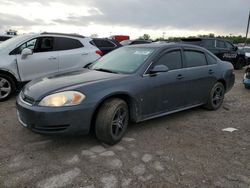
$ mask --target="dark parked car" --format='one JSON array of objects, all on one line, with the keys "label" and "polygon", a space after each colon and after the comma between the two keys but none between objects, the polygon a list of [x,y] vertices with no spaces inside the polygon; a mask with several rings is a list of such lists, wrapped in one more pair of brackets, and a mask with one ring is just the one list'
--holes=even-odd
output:
[{"label": "dark parked car", "polygon": [[235,69],[242,69],[247,64],[245,58],[245,54],[238,50],[238,47],[234,46],[231,42],[223,39],[217,38],[186,38],[181,40],[184,43],[196,45],[201,46],[209,50],[210,51],[222,60],[231,62],[233,65]]},{"label": "dark parked car", "polygon": [[0,35],[0,43],[5,41],[13,37],[14,36],[6,35]]},{"label": "dark parked car", "polygon": [[92,39],[91,44],[96,46],[97,47],[102,51],[103,55],[104,55],[122,46],[120,43],[115,40],[111,39],[103,38],[93,38],[93,41]]},{"label": "dark parked car", "polygon": [[146,45],[138,45],[122,47],[104,56],[98,60],[87,69],[79,70],[71,72],[58,74],[35,80],[26,85],[17,98],[18,117],[21,124],[35,132],[45,134],[82,133],[88,133],[92,127],[95,131],[97,138],[103,142],[110,144],[115,144],[121,139],[125,132],[130,121],[135,122],[139,122],[198,106],[204,106],[210,110],[216,110],[221,106],[224,98],[224,94],[232,88],[235,78],[233,67],[230,63],[222,61],[205,49],[197,46],[180,44],[150,44]]},{"label": "dark parked car", "polygon": [[150,40],[125,40],[119,43],[123,46],[131,45],[142,44],[148,44],[153,42]]}]

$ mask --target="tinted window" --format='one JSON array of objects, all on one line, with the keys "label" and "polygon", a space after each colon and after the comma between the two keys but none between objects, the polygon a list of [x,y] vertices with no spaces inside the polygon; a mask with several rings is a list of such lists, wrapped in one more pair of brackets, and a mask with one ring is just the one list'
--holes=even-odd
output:
[{"label": "tinted window", "polygon": [[204,53],[195,51],[184,51],[184,53],[186,61],[187,67],[194,67],[207,65],[206,59]]},{"label": "tinted window", "polygon": [[228,49],[233,50],[234,48],[234,46],[228,42],[225,42],[227,50]]},{"label": "tinted window", "polygon": [[218,63],[217,62],[217,59],[212,56],[209,54],[207,54],[206,58],[207,56],[207,60],[209,65],[214,64]]},{"label": "tinted window", "polygon": [[53,37],[40,37],[42,38],[38,38],[38,40],[35,46],[34,50],[35,54],[37,52],[46,52],[53,51]]},{"label": "tinted window", "polygon": [[220,40],[217,40],[217,47],[220,48],[225,48],[225,42]]},{"label": "tinted window", "polygon": [[115,47],[115,45],[111,42],[107,40],[94,39],[94,42],[97,47]]},{"label": "tinted window", "polygon": [[56,37],[55,40],[55,50],[70,50],[79,48],[83,47],[83,45],[80,41],[76,39],[66,38],[60,37]]},{"label": "tinted window", "polygon": [[181,52],[179,50],[175,51],[169,52],[165,54],[160,58],[156,64],[157,65],[166,65],[169,69],[170,70],[178,69],[182,68]]},{"label": "tinted window", "polygon": [[211,47],[209,48],[214,47],[215,47],[215,40],[209,39],[204,39],[203,42],[203,46],[208,48]]}]

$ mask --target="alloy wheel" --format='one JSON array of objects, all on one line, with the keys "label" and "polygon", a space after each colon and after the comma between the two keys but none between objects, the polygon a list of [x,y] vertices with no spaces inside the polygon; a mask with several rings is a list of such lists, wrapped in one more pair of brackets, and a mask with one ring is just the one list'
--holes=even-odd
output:
[{"label": "alloy wheel", "polygon": [[10,95],[11,91],[11,83],[6,79],[2,77],[0,77],[0,99],[3,99]]},{"label": "alloy wheel", "polygon": [[118,109],[115,113],[112,123],[112,132],[113,136],[118,137],[122,134],[125,122],[127,117],[127,113],[125,109],[121,107],[121,108]]},{"label": "alloy wheel", "polygon": [[218,106],[222,103],[224,96],[224,89],[221,87],[216,87],[213,94],[212,101],[212,102],[214,106]]}]

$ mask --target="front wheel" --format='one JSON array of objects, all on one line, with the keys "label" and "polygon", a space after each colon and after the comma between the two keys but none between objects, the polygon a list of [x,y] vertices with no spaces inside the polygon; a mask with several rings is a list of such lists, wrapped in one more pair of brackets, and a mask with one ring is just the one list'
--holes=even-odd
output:
[{"label": "front wheel", "polygon": [[224,98],[225,92],[225,88],[223,84],[219,82],[217,82],[213,87],[210,92],[209,95],[208,100],[206,104],[203,106],[209,110],[217,110],[222,105]]},{"label": "front wheel", "polygon": [[12,78],[11,78],[8,76],[4,74],[0,74],[0,102],[7,100],[15,90],[15,83]]},{"label": "front wheel", "polygon": [[101,141],[107,144],[112,145],[113,145],[120,141],[123,136],[125,133],[128,125],[129,119],[129,114],[128,107],[125,101],[124,101],[120,99],[109,99],[101,106],[98,112],[95,125],[95,130],[97,138]]}]

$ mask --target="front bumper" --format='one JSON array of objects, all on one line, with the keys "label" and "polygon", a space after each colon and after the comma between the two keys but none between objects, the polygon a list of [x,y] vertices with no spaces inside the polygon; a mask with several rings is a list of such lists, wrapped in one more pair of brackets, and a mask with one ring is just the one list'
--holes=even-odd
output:
[{"label": "front bumper", "polygon": [[88,134],[90,129],[91,122],[91,118],[93,113],[93,107],[90,105],[80,105],[68,107],[58,107],[54,108],[50,107],[43,107],[32,105],[26,103],[18,97],[16,102],[17,110],[17,116],[20,123],[25,127],[37,133],[44,134]]}]

